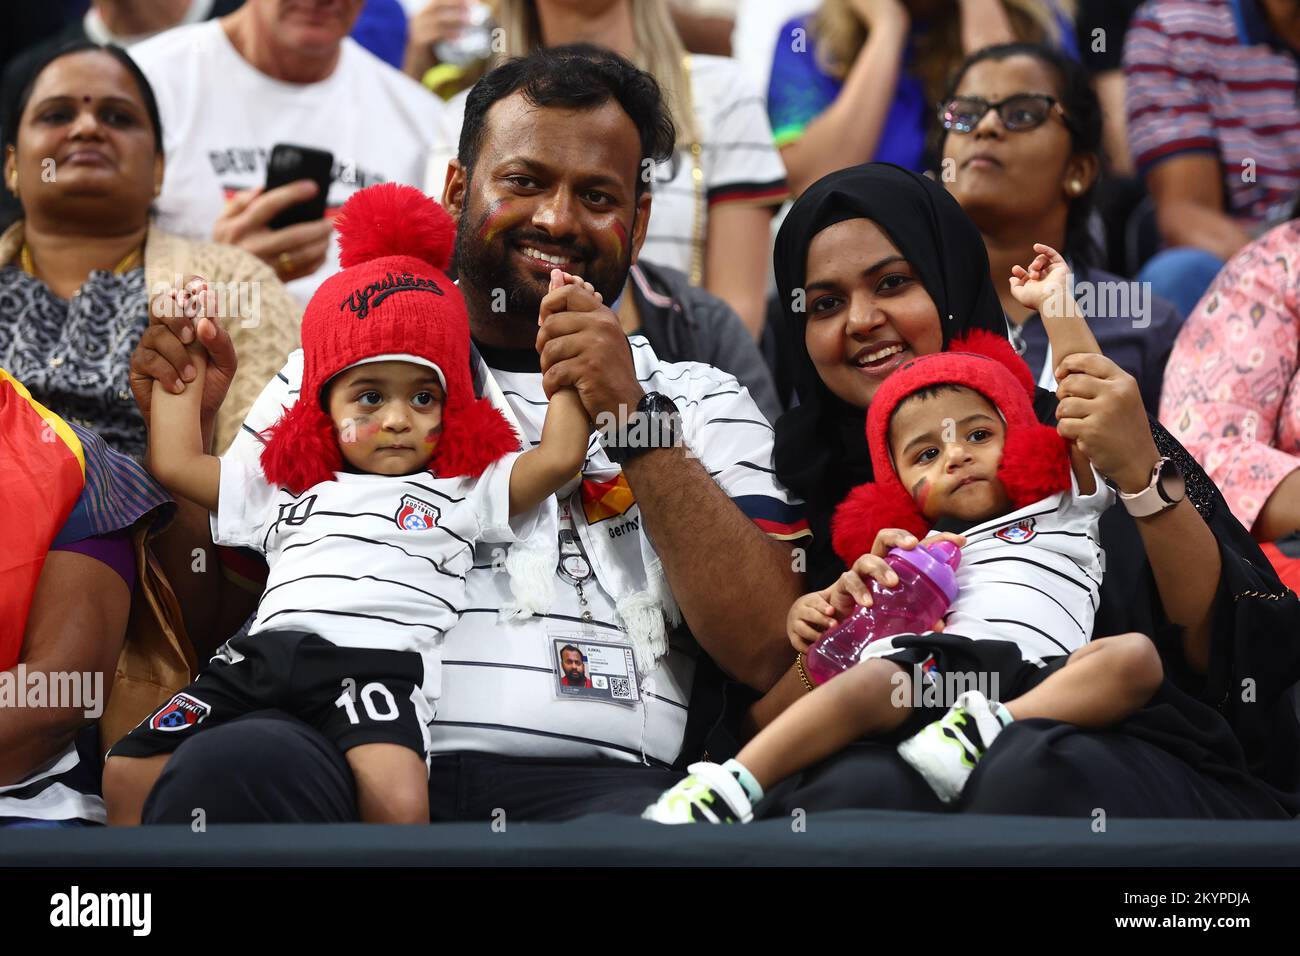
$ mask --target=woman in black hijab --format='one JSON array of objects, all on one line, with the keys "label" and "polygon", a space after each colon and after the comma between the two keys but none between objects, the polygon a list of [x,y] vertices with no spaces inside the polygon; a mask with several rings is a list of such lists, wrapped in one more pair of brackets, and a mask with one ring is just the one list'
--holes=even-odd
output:
[{"label": "woman in black hijab", "polygon": [[925,177],[891,164],[866,164],[830,174],[811,186],[791,208],[778,234],[774,259],[777,284],[786,319],[781,333],[799,404],[778,421],[775,450],[776,471],[785,486],[805,500],[815,541],[807,572],[810,587],[823,588],[844,570],[830,548],[829,517],[851,487],[872,480],[870,457],[865,436],[865,408],[850,404],[827,387],[809,354],[805,333],[815,296],[807,287],[808,250],[819,233],[842,222],[863,218],[876,224],[909,265],[932,300],[939,318],[941,348],[971,330],[980,329],[1006,335],[1006,322],[989,276],[988,262],[980,232],[944,188]]},{"label": "woman in black hijab", "polygon": [[[1111,815],[1137,817],[1279,818],[1300,813],[1300,730],[1293,701],[1300,691],[1300,600],[1280,584],[1255,542],[1232,516],[1214,485],[1180,445],[1157,422],[1150,423],[1159,454],[1173,458],[1186,478],[1187,495],[1218,541],[1222,565],[1208,672],[1199,672],[1183,658],[1181,632],[1165,617],[1137,525],[1122,508],[1111,508],[1102,518],[1101,537],[1108,559],[1093,636],[1136,631],[1149,635],[1160,650],[1169,680],[1153,703],[1123,726],[1124,733],[1095,733],[1041,719],[1016,722],[1003,732],[975,771],[958,809],[973,812],[1088,816],[1098,806]],[[776,239],[775,271],[786,319],[783,331],[799,404],[778,421],[775,452],[777,477],[805,500],[814,537],[807,564],[809,589],[827,587],[845,568],[830,548],[829,517],[851,487],[873,479],[864,421],[875,377],[884,377],[908,355],[940,350],[972,328],[1007,333],[980,233],[939,184],[899,167],[872,163],[831,174],[809,188],[793,206]],[[765,813],[786,814],[796,807],[817,811],[851,807],[940,810],[942,805],[890,747],[863,741],[788,782],[772,794]],[[872,309],[887,315],[864,318],[856,331],[838,326],[873,350],[854,363],[856,340],[834,350],[835,325],[822,326],[824,256],[846,254],[826,240],[851,220],[870,220],[870,228],[854,224],[864,243],[860,262],[846,272],[865,278]],[[1035,406],[1041,421],[1055,425],[1056,394],[1040,390]],[[921,328],[913,282],[929,297],[930,328]],[[861,363],[880,354],[879,342],[903,347],[898,359]],[[827,315],[845,311],[843,290],[831,294]],[[901,259],[879,268],[878,250],[890,246]],[[836,368],[862,369],[865,387]],[[899,295],[914,297],[905,309]]]}]

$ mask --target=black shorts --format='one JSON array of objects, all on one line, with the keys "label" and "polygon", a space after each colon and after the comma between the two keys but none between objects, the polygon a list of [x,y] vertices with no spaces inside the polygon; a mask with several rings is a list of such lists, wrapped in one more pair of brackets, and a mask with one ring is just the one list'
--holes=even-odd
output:
[{"label": "black shorts", "polygon": [[895,636],[890,640],[897,651],[877,658],[900,665],[912,679],[911,712],[903,724],[887,737],[891,740],[901,740],[911,736],[928,724],[941,718],[964,690],[978,690],[990,700],[1008,702],[1025,693],[1064,665],[1069,658],[1065,655],[1046,659],[1042,666],[1023,659],[1019,646],[1013,642],[981,639],[974,640],[955,634],[930,632],[924,634]]},{"label": "black shorts", "polygon": [[423,693],[424,663],[418,652],[337,646],[314,634],[284,630],[236,638],[226,643],[196,680],[174,696],[110,749],[109,756],[143,757],[169,753],[196,734],[252,712],[270,709],[285,711],[310,724],[343,751],[365,744],[388,743],[409,747],[427,760],[429,749],[428,723],[433,720],[433,708]]}]

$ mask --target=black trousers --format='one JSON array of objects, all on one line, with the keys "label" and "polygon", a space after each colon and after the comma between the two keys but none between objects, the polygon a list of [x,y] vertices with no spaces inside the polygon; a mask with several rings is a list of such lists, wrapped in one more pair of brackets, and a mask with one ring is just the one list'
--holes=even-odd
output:
[{"label": "black trousers", "polygon": [[1086,730],[1053,721],[1032,719],[1012,723],[1001,734],[973,772],[958,805],[946,808],[913,769],[903,762],[892,745],[861,741],[776,787],[756,810],[763,817],[787,816],[800,808],[808,812],[863,808],[1007,815],[1012,814],[1094,818],[1097,810],[1118,818],[1246,819],[1290,819],[1269,788],[1245,773],[1199,770],[1163,748],[1128,734]]},{"label": "black trousers", "polygon": [[[1067,724],[1028,719],[1007,727],[972,775],[958,810],[975,813],[1090,817],[1100,808],[1109,816],[1217,819],[1276,819],[1289,817],[1267,787],[1245,773],[1204,770],[1144,739],[1127,734],[1084,731]],[[203,807],[210,822],[344,822],[357,820],[353,779],[343,755],[323,736],[299,720],[274,710],[245,716],[186,742],[174,755],[144,807],[145,823],[191,823],[193,807]],[[429,783],[432,820],[491,820],[500,808],[508,819],[554,821],[593,813],[638,814],[681,776],[677,772],[637,765],[464,754],[434,759]],[[758,808],[762,816],[787,816],[797,808],[810,812],[850,809],[946,810],[919,776],[899,758],[893,747],[862,741],[776,787]]]},{"label": "black trousers", "polygon": [[[144,823],[191,823],[193,808],[203,807],[210,823],[357,821],[353,776],[341,752],[316,730],[284,712],[269,710],[247,715],[193,737],[177,748],[145,805]],[[595,813],[638,815],[683,775],[674,771],[624,763],[510,757],[471,753],[432,758],[430,765],[430,808],[432,821],[494,821],[502,810],[507,820],[557,821]]]}]

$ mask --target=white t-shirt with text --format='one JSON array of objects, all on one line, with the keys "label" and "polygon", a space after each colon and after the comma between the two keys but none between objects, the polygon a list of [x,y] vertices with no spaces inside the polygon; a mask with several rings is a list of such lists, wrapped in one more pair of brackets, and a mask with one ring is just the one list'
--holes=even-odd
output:
[{"label": "white t-shirt with text", "polygon": [[[317,83],[295,84],[278,81],[258,71],[237,52],[218,20],[172,29],[129,50],[154,87],[163,126],[166,166],[162,192],[155,202],[158,228],[188,238],[211,240],[213,227],[229,197],[238,191],[265,184],[271,147],[281,143],[324,149],[334,154],[333,180],[327,199],[327,215],[333,215],[356,190],[387,180],[421,187],[431,145],[441,140],[442,101],[409,77],[375,57],[350,38],[343,39],[338,62],[330,77]],[[314,274],[288,283],[289,290],[304,304],[322,281],[339,269],[337,243],[333,240],[325,262]]]}]

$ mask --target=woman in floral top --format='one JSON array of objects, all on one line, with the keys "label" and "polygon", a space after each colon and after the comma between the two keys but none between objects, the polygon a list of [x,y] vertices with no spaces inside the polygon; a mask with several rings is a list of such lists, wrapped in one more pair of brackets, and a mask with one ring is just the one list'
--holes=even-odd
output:
[{"label": "woman in floral top", "polygon": [[1225,266],[1180,331],[1166,370],[1159,419],[1203,465],[1220,489],[1236,517],[1261,541],[1272,541],[1300,531],[1300,345],[1300,219],[1292,219],[1247,246]]}]

